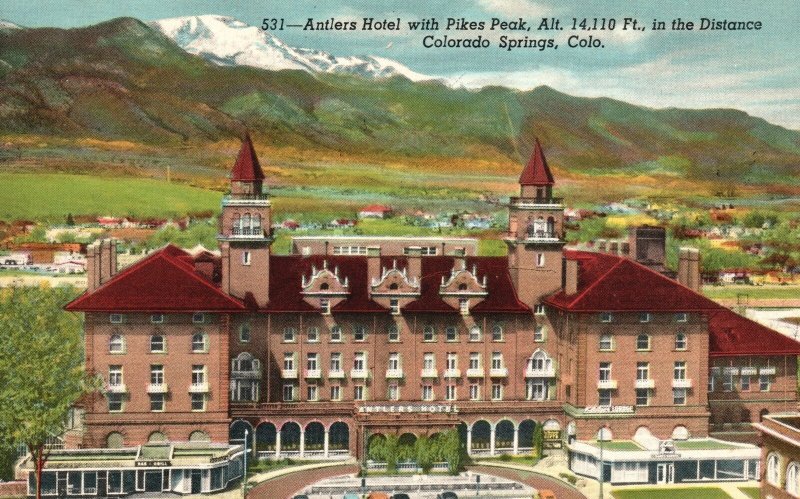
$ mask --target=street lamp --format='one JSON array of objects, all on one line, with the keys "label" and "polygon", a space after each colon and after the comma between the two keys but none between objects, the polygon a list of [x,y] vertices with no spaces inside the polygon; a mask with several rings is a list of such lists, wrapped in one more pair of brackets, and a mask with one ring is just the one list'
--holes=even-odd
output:
[{"label": "street lamp", "polygon": [[247,487],[247,445],[249,438],[249,430],[245,427],[244,434],[244,468],[242,484],[242,497],[246,499]]}]

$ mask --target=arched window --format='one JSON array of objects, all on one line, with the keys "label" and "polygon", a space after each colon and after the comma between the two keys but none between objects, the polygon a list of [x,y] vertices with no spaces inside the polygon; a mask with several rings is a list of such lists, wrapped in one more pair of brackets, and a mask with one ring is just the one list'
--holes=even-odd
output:
[{"label": "arched window", "polygon": [[470,328],[469,333],[469,341],[480,341],[481,339],[481,330],[480,326],[476,325],[474,325]]},{"label": "arched window", "polygon": [[461,283],[460,285],[459,283],[458,290],[461,291],[467,291],[468,289],[468,287],[466,283]]},{"label": "arched window", "polygon": [[250,353],[246,352],[242,352],[234,359],[233,364],[233,371],[251,372],[258,371],[260,366],[259,361],[253,357]]},{"label": "arched window", "polygon": [[150,339],[150,351],[154,353],[160,353],[166,351],[165,339],[163,335],[159,334],[153,334]]},{"label": "arched window", "polygon": [[599,342],[599,349],[602,351],[611,351],[614,349],[613,338],[613,334],[601,334]]},{"label": "arched window", "polygon": [[536,350],[532,356],[529,359],[528,363],[530,368],[535,371],[540,371],[549,370],[552,366],[552,360],[544,351],[540,350]]},{"label": "arched window", "polygon": [[399,287],[400,286],[396,283],[392,283],[389,285],[389,289],[392,290],[397,290]]},{"label": "arched window", "polygon": [[797,462],[792,462],[787,466],[786,477],[785,490],[790,494],[797,497],[800,493],[800,464]]},{"label": "arched window", "polygon": [[499,324],[495,324],[492,328],[492,340],[495,341],[502,341],[504,332],[503,330],[503,326]]},{"label": "arched window", "polygon": [[598,430],[597,435],[596,437],[598,441],[600,440],[605,441],[609,441],[613,440],[613,435],[611,429],[607,427],[603,427]]},{"label": "arched window", "polygon": [[248,343],[251,339],[251,329],[249,323],[242,323],[239,328],[239,341],[243,343]]},{"label": "arched window", "polygon": [[688,440],[690,435],[688,429],[684,426],[680,425],[675,427],[672,433],[672,440]]},{"label": "arched window", "polygon": [[119,334],[114,334],[110,336],[109,343],[109,353],[123,353],[125,350],[125,345],[123,336]]},{"label": "arched window", "polygon": [[107,435],[106,442],[107,448],[112,449],[122,448],[124,445],[124,438],[122,434],[118,432],[112,432]]},{"label": "arched window", "polygon": [[192,351],[196,353],[201,352],[206,352],[206,341],[205,336],[202,332],[198,332],[193,335],[192,340]]},{"label": "arched window", "polygon": [[245,213],[242,217],[241,226],[242,224],[242,233],[245,235],[249,235],[251,232],[251,217],[250,213]]},{"label": "arched window", "polygon": [[210,442],[211,440],[209,435],[205,431],[197,430],[190,433],[189,438],[189,442]]},{"label": "arched window", "polygon": [[636,343],[636,350],[650,350],[650,336],[646,334],[641,334],[637,336]]},{"label": "arched window", "polygon": [[433,326],[431,325],[426,325],[423,329],[423,341],[435,341],[435,330]]},{"label": "arched window", "polygon": [[148,438],[148,443],[150,443],[167,442],[168,440],[165,434],[161,432],[155,431],[150,434]]},{"label": "arched window", "polygon": [[254,234],[261,230],[261,215],[256,213],[257,214],[253,214],[252,219],[252,226],[253,228]]},{"label": "arched window", "polygon": [[533,236],[538,237],[544,237],[546,233],[547,229],[547,224],[544,219],[544,218],[540,216],[534,221],[533,228]]},{"label": "arched window", "polygon": [[237,213],[238,214],[234,214],[232,221],[232,231],[233,235],[237,235],[241,234],[242,223],[241,220],[241,216]]},{"label": "arched window", "polygon": [[767,465],[766,476],[768,483],[774,485],[779,486],[780,472],[779,466],[780,462],[780,456],[776,453],[772,453],[767,456]]},{"label": "arched window", "polygon": [[687,335],[684,333],[677,333],[675,336],[675,350],[686,350],[688,344],[687,339]]},{"label": "arched window", "polygon": [[554,236],[555,230],[555,222],[554,217],[548,217],[547,222],[547,237],[556,237]]},{"label": "arched window", "polygon": [[329,284],[326,282],[322,282],[320,286],[320,290],[325,291],[329,289]]}]

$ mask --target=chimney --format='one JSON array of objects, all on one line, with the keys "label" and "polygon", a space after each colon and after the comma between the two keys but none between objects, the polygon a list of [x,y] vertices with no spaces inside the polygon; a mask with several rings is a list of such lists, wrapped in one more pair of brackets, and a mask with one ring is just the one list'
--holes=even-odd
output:
[{"label": "chimney", "polygon": [[678,271],[678,282],[695,291],[700,292],[701,287],[699,250],[695,248],[680,248],[679,252]]},{"label": "chimney", "polygon": [[465,248],[456,248],[453,253],[454,259],[454,269],[459,270],[466,268],[466,252]]},{"label": "chimney", "polygon": [[117,239],[111,239],[110,244],[110,263],[111,277],[115,276],[118,270],[117,255]]},{"label": "chimney", "polygon": [[421,268],[422,264],[421,259],[421,247],[417,246],[412,246],[407,248],[408,276],[410,279],[415,278],[422,279],[422,273]]},{"label": "chimney", "polygon": [[608,246],[608,252],[615,255],[619,253],[619,242],[617,241],[609,241]]},{"label": "chimney", "polygon": [[220,247],[222,267],[221,274],[222,275],[221,290],[227,294],[231,294],[231,288],[230,284],[231,274],[230,249],[230,244],[227,242],[221,242],[219,246]]},{"label": "chimney", "polygon": [[626,257],[630,255],[630,242],[628,241],[622,241],[620,244],[620,255],[622,256],[626,256]]},{"label": "chimney", "polygon": [[605,239],[598,239],[597,242],[597,251],[601,253],[606,253],[607,249],[607,243]]},{"label": "chimney", "polygon": [[565,258],[565,274],[564,293],[567,295],[574,295],[578,290],[578,282],[579,264],[578,260],[568,259]]},{"label": "chimney", "polygon": [[368,289],[371,287],[373,279],[380,279],[382,272],[380,263],[381,249],[379,246],[367,248],[367,281]]},{"label": "chimney", "polygon": [[110,278],[111,270],[110,263],[110,243],[108,239],[104,239],[100,241],[99,250],[99,284],[101,285],[107,282]]},{"label": "chimney", "polygon": [[98,243],[97,241],[87,246],[86,263],[87,291],[91,292],[98,288],[97,281],[98,270],[97,267],[98,261],[95,249]]}]

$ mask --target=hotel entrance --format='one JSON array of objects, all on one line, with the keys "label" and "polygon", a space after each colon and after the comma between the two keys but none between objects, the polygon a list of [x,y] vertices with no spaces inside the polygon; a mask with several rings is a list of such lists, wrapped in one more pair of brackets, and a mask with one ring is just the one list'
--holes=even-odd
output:
[{"label": "hotel entrance", "polygon": [[657,463],[657,471],[656,484],[669,484],[674,483],[674,463]]}]

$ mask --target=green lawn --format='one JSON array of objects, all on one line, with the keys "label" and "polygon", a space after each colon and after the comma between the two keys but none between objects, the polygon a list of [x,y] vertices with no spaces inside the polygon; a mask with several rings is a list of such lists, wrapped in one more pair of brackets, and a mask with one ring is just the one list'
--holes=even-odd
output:
[{"label": "green lawn", "polygon": [[796,299],[800,294],[800,287],[788,285],[789,286],[768,285],[762,286],[740,285],[733,285],[729,286],[704,286],[702,290],[703,294],[712,299],[728,299],[735,300],[741,297],[742,300],[775,299]]},{"label": "green lawn", "polygon": [[760,488],[758,487],[739,487],[739,490],[748,496],[753,499],[760,499],[761,495],[760,494]]},{"label": "green lawn", "polygon": [[633,489],[615,490],[612,494],[615,499],[728,499],[731,497],[721,489],[714,487],[695,487],[679,488],[660,487],[656,488],[649,488]]}]

